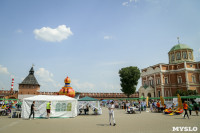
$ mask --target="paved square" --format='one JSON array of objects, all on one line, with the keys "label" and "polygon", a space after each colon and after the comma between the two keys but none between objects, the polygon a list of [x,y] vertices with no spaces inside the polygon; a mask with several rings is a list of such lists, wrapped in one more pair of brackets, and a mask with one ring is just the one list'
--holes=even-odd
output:
[{"label": "paved square", "polygon": [[45,119],[25,120],[18,118],[13,118],[13,119],[5,117],[0,116],[0,133],[167,133],[172,132],[172,127],[198,127],[198,131],[195,133],[200,132],[200,116],[195,116],[194,110],[190,119],[183,119],[183,115],[177,115],[171,116],[165,115],[161,113],[154,113],[144,112],[144,111],[140,114],[128,114],[123,110],[119,109],[115,109],[115,114],[116,126],[110,126],[108,120],[108,109],[103,107],[103,115],[80,115],[74,118],[61,119],[55,118],[57,119]]}]

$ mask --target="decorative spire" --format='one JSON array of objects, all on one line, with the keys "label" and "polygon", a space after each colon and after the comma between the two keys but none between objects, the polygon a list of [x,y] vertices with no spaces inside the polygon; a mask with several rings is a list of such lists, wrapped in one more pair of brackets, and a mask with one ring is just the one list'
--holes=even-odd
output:
[{"label": "decorative spire", "polygon": [[177,36],[178,44],[180,44],[179,40],[179,36],[178,38]]},{"label": "decorative spire", "polygon": [[29,72],[29,75],[34,75],[34,71],[33,66],[32,66]]}]

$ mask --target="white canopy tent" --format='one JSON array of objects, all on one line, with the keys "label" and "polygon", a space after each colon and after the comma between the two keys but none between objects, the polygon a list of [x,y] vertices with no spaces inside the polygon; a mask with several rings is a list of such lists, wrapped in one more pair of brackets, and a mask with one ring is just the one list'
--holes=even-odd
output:
[{"label": "white canopy tent", "polygon": [[26,118],[25,119],[29,118],[30,113],[31,109],[31,105],[35,100],[35,117],[38,118],[44,118],[47,116],[46,107],[47,102],[51,101],[51,110],[50,117],[53,118],[62,118],[73,117],[77,116],[77,100],[73,98],[67,96],[61,95],[36,95],[36,96],[25,98],[23,99],[22,110],[22,118]]},{"label": "white canopy tent", "polygon": [[84,109],[85,108],[87,107],[85,106],[89,106],[92,110],[94,113],[95,114],[101,115],[102,114],[102,110],[98,99],[93,98],[89,97],[85,97],[78,100],[78,112],[80,115],[80,110]]}]

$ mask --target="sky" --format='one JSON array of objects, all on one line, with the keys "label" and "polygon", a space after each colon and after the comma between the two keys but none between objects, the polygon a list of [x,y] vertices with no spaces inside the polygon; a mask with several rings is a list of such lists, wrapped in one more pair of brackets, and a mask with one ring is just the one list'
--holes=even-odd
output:
[{"label": "sky", "polygon": [[[160,63],[168,63],[168,53],[171,48],[178,43],[177,38],[180,37],[180,43],[186,44],[194,50],[195,61],[200,61],[200,4],[200,0],[75,0],[17,0],[0,0],[0,89],[9,90],[11,87],[11,79],[14,78],[14,90],[18,90],[19,85],[28,74],[34,63],[35,76],[41,86],[40,91],[58,92],[64,85],[64,79],[68,76],[71,80],[71,85],[75,91],[84,92],[121,92],[119,70],[124,67],[135,66],[141,69]],[[141,80],[138,81],[137,90],[141,85]]]}]

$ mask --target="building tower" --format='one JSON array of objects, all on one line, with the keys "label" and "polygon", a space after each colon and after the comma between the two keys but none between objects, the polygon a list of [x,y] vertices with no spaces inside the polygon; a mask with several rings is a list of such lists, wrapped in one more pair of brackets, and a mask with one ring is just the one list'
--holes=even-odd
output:
[{"label": "building tower", "polygon": [[21,94],[26,94],[37,95],[39,93],[40,87],[40,86],[36,79],[34,75],[34,72],[33,65],[29,72],[29,74],[19,85],[19,94],[18,92],[19,96]]},{"label": "building tower", "polygon": [[14,82],[14,78],[12,78],[11,88],[10,93],[14,92],[13,91]]},{"label": "building tower", "polygon": [[181,63],[182,62],[186,61],[187,62],[194,62],[193,51],[194,50],[185,44],[180,44],[179,39],[178,37],[178,44],[172,47],[171,49],[168,53],[169,59],[169,64]]}]

